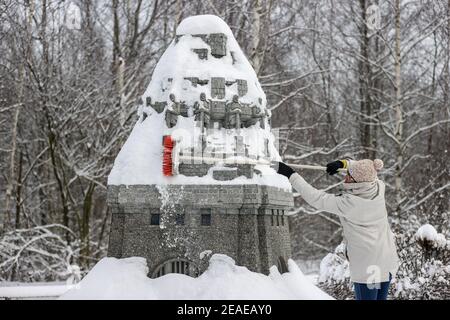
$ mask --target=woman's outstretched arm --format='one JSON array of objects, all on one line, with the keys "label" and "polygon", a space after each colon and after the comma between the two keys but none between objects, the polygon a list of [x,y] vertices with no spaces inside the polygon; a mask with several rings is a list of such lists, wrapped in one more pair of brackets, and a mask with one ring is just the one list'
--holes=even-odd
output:
[{"label": "woman's outstretched arm", "polygon": [[345,197],[341,196],[337,196],[317,189],[312,186],[308,183],[297,173],[291,168],[285,164],[280,162],[277,169],[277,172],[287,177],[293,187],[302,197],[308,204],[312,206],[318,210],[320,210],[336,214],[341,216],[345,215]]}]

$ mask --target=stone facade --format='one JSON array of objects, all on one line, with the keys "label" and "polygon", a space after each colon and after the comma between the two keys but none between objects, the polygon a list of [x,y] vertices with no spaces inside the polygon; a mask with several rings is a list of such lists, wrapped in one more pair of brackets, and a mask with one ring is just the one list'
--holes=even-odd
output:
[{"label": "stone facade", "polygon": [[225,98],[225,79],[220,77],[215,77],[211,78],[211,97],[214,98],[222,99]]},{"label": "stone facade", "polygon": [[[287,271],[286,261],[291,255],[288,220],[285,213],[294,205],[292,193],[249,180],[250,184],[237,184],[235,179],[253,179],[262,172],[255,170],[255,160],[270,160],[268,140],[259,141],[264,149],[263,153],[252,150],[240,131],[260,123],[256,130],[261,130],[270,124],[270,114],[263,108],[262,97],[248,97],[249,85],[254,86],[253,81],[219,76],[204,78],[204,73],[195,74],[191,72],[179,79],[161,76],[157,78],[159,91],[168,93],[167,101],[156,101],[149,96],[145,97],[146,106],[151,107],[159,113],[164,112],[164,118],[167,128],[174,128],[182,117],[192,117],[198,134],[195,145],[184,146],[178,150],[181,161],[172,167],[174,173],[190,177],[204,177],[209,174],[211,183],[199,185],[108,185],[108,203],[112,216],[108,255],[120,258],[134,256],[146,257],[149,268],[149,276],[156,277],[172,272],[183,273],[196,276],[207,266],[207,254],[220,253],[232,257],[238,264],[257,272],[268,273],[271,266],[277,265],[281,272]],[[236,64],[236,54],[227,49],[227,35],[220,33],[190,35],[201,39],[204,43],[196,48],[191,48],[189,54],[196,54],[201,65],[216,59],[215,63]],[[230,135],[225,149],[223,141],[213,143],[207,139],[208,132],[205,128],[224,129],[223,133]],[[176,81],[182,81],[183,90],[194,90],[199,100],[183,97],[185,91],[176,91],[178,96],[170,90]],[[245,159],[238,163],[225,162],[220,166],[213,162],[219,159],[223,161],[229,158]],[[183,35],[176,35],[175,44]],[[233,59],[223,59],[229,53]],[[245,79],[245,73],[238,76]]]},{"label": "stone facade", "polygon": [[218,58],[222,57],[226,55],[226,48],[227,38],[225,34],[220,33],[216,33],[214,34],[210,34],[207,41],[211,48],[211,53],[214,57]]},{"label": "stone facade", "polygon": [[[243,265],[256,272],[268,273],[271,266],[276,265],[282,270],[286,267],[283,263],[291,256],[288,219],[285,215],[286,211],[293,206],[292,194],[277,188],[258,185],[197,185],[171,186],[170,194],[183,194],[177,203],[184,217],[184,224],[161,228],[161,225],[151,225],[151,214],[163,214],[160,190],[155,185],[143,186],[108,186],[108,202],[112,216],[108,255],[119,258],[134,256],[146,257],[151,276],[157,273],[157,269],[167,261],[181,259],[186,259],[198,268],[199,273],[203,272],[198,256],[201,252],[209,250],[213,253],[223,253],[235,259],[238,265]],[[185,239],[195,248],[161,246],[168,239],[163,235],[167,228],[178,228],[178,233],[186,235],[192,239]],[[206,208],[210,213],[211,225],[201,225],[201,214]],[[186,256],[187,251],[193,256]]]},{"label": "stone facade", "polygon": [[[229,127],[228,120],[230,113],[225,106],[230,105],[234,102],[226,100],[226,92],[232,87],[237,94],[238,99],[245,96],[248,92],[248,84],[246,79],[226,79],[223,77],[212,77],[209,79],[200,79],[197,77],[185,77],[184,80],[188,80],[193,88],[210,85],[208,96],[209,103],[211,110],[211,127],[216,123],[217,128],[225,128]],[[193,48],[192,50],[198,57],[199,61],[204,60],[208,60],[209,55],[217,59],[224,58],[227,54],[227,35],[220,33],[212,34],[197,34],[192,36],[202,39],[204,43],[208,45],[210,49],[204,48]],[[177,124],[177,115],[186,116],[187,110],[196,106],[192,105],[182,105],[184,113],[177,113],[173,111],[172,103],[167,104],[167,101],[156,101],[152,103],[152,97],[146,97],[146,105],[152,107],[159,113],[166,111],[166,121],[170,129]],[[266,119],[270,121],[269,117],[265,114],[260,115],[251,111],[256,106],[242,104],[242,116],[245,118],[241,121],[232,121],[235,127],[248,127],[260,121],[262,127],[264,128]],[[162,79],[162,92],[166,91],[168,86],[173,81],[172,77],[167,79]],[[182,35],[176,35],[175,42],[177,43]],[[235,59],[232,52],[230,52],[234,64]],[[180,97],[175,97],[176,103]],[[236,117],[231,114],[231,118]]]},{"label": "stone facade", "polygon": [[248,91],[247,80],[237,79],[238,90],[238,94],[240,97],[246,95]]},{"label": "stone facade", "polygon": [[200,60],[207,60],[208,56],[208,50],[206,49],[193,49],[193,53],[194,51],[198,56]]}]

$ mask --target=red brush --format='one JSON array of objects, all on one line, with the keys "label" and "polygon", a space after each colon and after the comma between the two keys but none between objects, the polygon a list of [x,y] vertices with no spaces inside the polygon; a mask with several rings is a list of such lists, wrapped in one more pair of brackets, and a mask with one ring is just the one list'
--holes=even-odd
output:
[{"label": "red brush", "polygon": [[175,146],[175,142],[170,135],[167,135],[163,137],[163,160],[162,167],[163,175],[166,176],[173,176],[174,172],[173,171],[173,150]]}]

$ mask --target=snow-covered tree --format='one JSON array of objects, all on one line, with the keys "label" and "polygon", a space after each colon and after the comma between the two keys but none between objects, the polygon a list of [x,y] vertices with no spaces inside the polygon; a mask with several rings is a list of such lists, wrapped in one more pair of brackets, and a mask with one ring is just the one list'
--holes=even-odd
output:
[{"label": "snow-covered tree", "polygon": [[[137,119],[137,103],[150,79],[155,64],[172,39],[177,25],[184,17],[197,14],[216,14],[226,21],[258,74],[272,112],[272,126],[278,129],[281,155],[287,162],[321,164],[346,156],[383,158],[386,169],[380,174],[387,186],[387,205],[403,258],[409,261],[408,254],[423,256],[413,236],[420,226],[427,223],[435,226],[448,240],[450,219],[450,175],[448,163],[450,144],[450,1],[361,0],[357,1],[301,0],[212,0],[204,1],[168,0],[136,1],[120,0],[86,1],[26,0],[22,1],[0,0],[0,238],[12,239],[15,230],[31,230],[47,225],[63,225],[52,231],[70,246],[80,249],[73,262],[86,269],[104,255],[110,218],[106,206],[106,182],[113,160]],[[336,217],[317,211],[296,198],[295,214],[290,220],[294,259],[319,259],[332,252],[342,239],[342,230]],[[336,193],[341,180],[314,172],[300,172],[312,185]],[[25,276],[19,271],[17,280],[34,280]],[[415,283],[420,275],[416,272],[410,279]],[[441,268],[421,265],[416,268]]]}]

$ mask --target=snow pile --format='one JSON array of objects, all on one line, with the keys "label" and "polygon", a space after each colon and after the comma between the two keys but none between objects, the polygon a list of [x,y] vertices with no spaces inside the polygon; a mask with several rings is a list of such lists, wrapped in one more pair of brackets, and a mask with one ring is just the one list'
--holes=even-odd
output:
[{"label": "snow pile", "polygon": [[313,285],[303,274],[293,260],[289,260],[288,265],[289,272],[281,275],[275,267],[271,267],[269,276],[249,271],[247,268],[236,265],[233,259],[225,255],[215,254],[211,257],[208,269],[200,276],[196,278],[180,274],[168,274],[156,279],[151,279],[147,277],[148,270],[145,259],[136,257],[123,259],[109,258],[103,258],[77,286],[62,296],[61,299],[176,299],[184,300],[191,299],[239,299],[243,300],[256,299],[332,299],[331,297]]},{"label": "snow pile", "polygon": [[415,236],[422,240],[424,240],[435,241],[438,236],[438,234],[436,230],[433,226],[429,224],[425,224],[419,228]]},{"label": "snow pile", "polygon": [[396,276],[392,282],[393,293],[396,298],[401,299],[448,299],[449,295],[450,279],[450,242],[430,224],[425,224],[419,228],[415,234],[411,237],[401,237],[398,242],[399,256],[402,262]]},{"label": "snow pile", "polygon": [[345,244],[341,243],[340,245],[336,247],[334,253],[330,253],[325,256],[322,260],[320,264],[319,279],[318,278],[319,283],[339,283],[344,282],[350,278],[350,274],[349,263],[345,256]]},{"label": "snow pile", "polygon": [[[162,137],[167,134],[181,138],[176,147],[185,150],[199,145],[200,128],[196,124],[191,112],[189,117],[178,116],[177,124],[172,128],[167,128],[165,120],[165,111],[173,106],[168,95],[174,94],[176,101],[181,101],[191,108],[199,99],[201,93],[205,93],[207,99],[211,99],[211,77],[222,77],[231,84],[226,87],[224,99],[214,99],[224,101],[231,101],[233,96],[239,93],[236,79],[247,80],[247,93],[239,98],[239,102],[257,105],[264,113],[266,109],[266,98],[254,71],[238,44],[227,24],[219,17],[207,15],[190,17],[182,21],[177,30],[177,37],[169,46],[162,56],[154,70],[150,83],[143,96],[143,101],[151,97],[152,103],[167,102],[165,110],[159,114],[150,107],[141,106],[138,113],[140,117],[126,142],[117,157],[108,179],[108,185],[188,184],[260,184],[272,186],[291,191],[291,186],[287,178],[279,175],[267,165],[259,165],[256,169],[261,173],[250,179],[242,176],[230,181],[217,181],[212,178],[212,172],[203,177],[188,177],[181,175],[165,178],[162,173]],[[238,133],[235,129],[217,130],[207,134],[207,145],[225,154],[233,154],[235,135],[240,135],[248,147],[249,154],[266,158],[264,151],[266,138],[271,159],[265,161],[282,160],[275,146],[275,139],[268,124],[263,128],[257,123],[249,128],[241,128]],[[220,58],[213,57],[208,50],[208,59],[201,60],[193,50],[210,47],[197,34],[223,33],[227,36],[226,55]],[[196,78],[210,81],[206,84],[194,86],[184,78]]]},{"label": "snow pile", "polygon": [[416,233],[416,238],[420,243],[424,243],[426,242],[431,243],[434,247],[441,248],[448,246],[450,247],[450,241],[448,241],[442,233],[438,233],[435,228],[431,225],[430,224],[426,224],[422,226],[421,226]]}]

